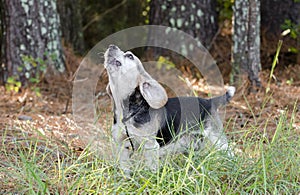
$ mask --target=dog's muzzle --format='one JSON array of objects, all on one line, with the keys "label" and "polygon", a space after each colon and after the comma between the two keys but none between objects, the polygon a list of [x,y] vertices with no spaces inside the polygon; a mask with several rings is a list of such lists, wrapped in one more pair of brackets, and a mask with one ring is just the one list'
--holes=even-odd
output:
[{"label": "dog's muzzle", "polygon": [[121,50],[118,47],[114,45],[110,45],[108,49],[106,50],[105,55],[105,61],[104,65],[106,69],[107,68],[110,66],[114,66],[118,67],[122,65],[122,64],[117,58],[118,55],[122,55],[120,54]]}]

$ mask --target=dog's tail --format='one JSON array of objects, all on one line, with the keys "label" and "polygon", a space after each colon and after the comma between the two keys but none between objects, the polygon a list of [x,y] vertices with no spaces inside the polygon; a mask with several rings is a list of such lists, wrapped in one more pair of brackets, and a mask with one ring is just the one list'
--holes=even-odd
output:
[{"label": "dog's tail", "polygon": [[212,103],[213,105],[214,103],[214,106],[218,108],[219,107],[223,105],[225,105],[231,100],[235,93],[236,89],[234,86],[229,86],[225,94],[221,96],[215,97],[211,99]]}]

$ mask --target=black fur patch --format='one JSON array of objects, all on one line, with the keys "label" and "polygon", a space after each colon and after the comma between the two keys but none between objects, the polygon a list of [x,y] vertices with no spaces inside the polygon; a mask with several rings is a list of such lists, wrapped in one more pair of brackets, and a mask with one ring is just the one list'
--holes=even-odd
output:
[{"label": "black fur patch", "polygon": [[134,124],[132,124],[136,127],[139,127],[144,124],[150,121],[150,117],[149,110],[150,106],[149,105],[143,97],[138,87],[137,87],[133,93],[127,98],[124,101],[124,107],[127,108],[123,110],[123,114],[124,116],[123,121],[126,121],[133,117],[134,121]]},{"label": "black fur patch", "polygon": [[116,111],[116,107],[114,102],[113,109],[113,114],[114,112],[113,120],[113,124],[116,124],[117,123],[117,119],[116,116],[117,118]]},{"label": "black fur patch", "polygon": [[[194,121],[196,124],[204,122],[205,117],[210,113],[211,107],[211,100],[202,99],[194,97],[177,97],[175,98],[169,98],[167,103],[165,106],[166,111],[165,114],[165,121],[161,127],[157,134],[157,141],[160,146],[164,146],[173,140],[180,132],[181,126],[185,127],[186,124],[182,124],[183,122],[188,121]],[[181,108],[185,108],[184,113]],[[187,127],[193,129],[195,127]],[[196,128],[200,128],[200,124],[198,127]]]}]

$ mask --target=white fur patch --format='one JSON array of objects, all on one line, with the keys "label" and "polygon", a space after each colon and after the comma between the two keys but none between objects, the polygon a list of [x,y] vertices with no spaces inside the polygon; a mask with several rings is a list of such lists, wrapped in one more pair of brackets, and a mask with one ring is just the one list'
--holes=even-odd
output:
[{"label": "white fur patch", "polygon": [[230,98],[234,96],[236,89],[234,86],[229,86],[227,90],[227,92],[230,97]]}]

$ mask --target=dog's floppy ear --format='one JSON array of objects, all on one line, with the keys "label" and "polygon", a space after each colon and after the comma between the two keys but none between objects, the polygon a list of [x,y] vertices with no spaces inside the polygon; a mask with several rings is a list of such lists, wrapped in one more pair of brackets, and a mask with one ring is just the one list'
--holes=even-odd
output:
[{"label": "dog's floppy ear", "polygon": [[154,79],[151,79],[144,81],[139,84],[140,91],[142,95],[147,102],[150,106],[151,107],[155,109],[158,109],[164,106],[166,103],[168,99],[165,89],[156,81]]}]

